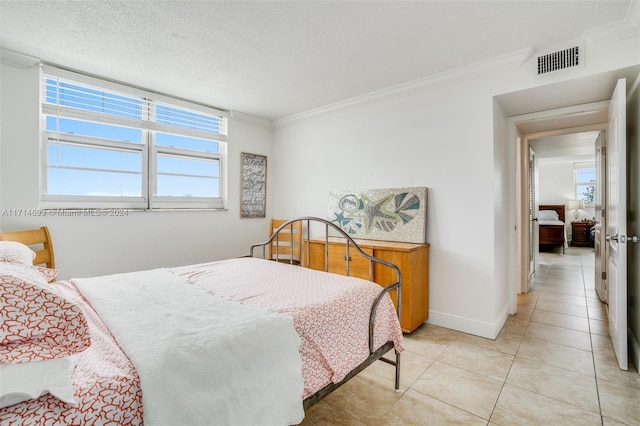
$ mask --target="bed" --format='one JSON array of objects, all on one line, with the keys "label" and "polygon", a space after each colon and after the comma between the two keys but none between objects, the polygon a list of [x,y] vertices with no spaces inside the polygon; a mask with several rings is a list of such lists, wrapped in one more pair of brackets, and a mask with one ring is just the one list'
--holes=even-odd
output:
[{"label": "bed", "polygon": [[[303,420],[304,411],[372,363],[379,360],[395,365],[395,390],[399,389],[400,353],[404,348],[397,312],[390,294],[394,292],[399,310],[401,277],[396,266],[365,254],[349,236],[343,233],[347,250],[355,250],[370,260],[371,267],[389,267],[396,271],[398,280],[384,288],[369,281],[267,260],[263,256],[279,230],[267,241],[253,246],[246,257],[193,265],[55,282],[56,272],[50,264],[33,265],[34,257],[19,244],[11,250],[4,246],[13,244],[0,240],[0,315],[4,318],[0,333],[0,367],[2,371],[0,423],[5,424],[265,424],[296,424]],[[296,221],[304,222],[308,238],[312,224],[341,233],[332,223],[318,218],[306,217],[286,222],[280,229]],[[38,260],[53,258],[53,249],[47,229],[45,234]],[[46,306],[31,310],[27,321],[17,307],[45,300]],[[21,234],[3,233],[0,238],[18,240]]]},{"label": "bed", "polygon": [[541,250],[551,247],[561,247],[563,255],[567,243],[565,221],[565,205],[539,205],[538,221],[539,225],[539,245]]}]

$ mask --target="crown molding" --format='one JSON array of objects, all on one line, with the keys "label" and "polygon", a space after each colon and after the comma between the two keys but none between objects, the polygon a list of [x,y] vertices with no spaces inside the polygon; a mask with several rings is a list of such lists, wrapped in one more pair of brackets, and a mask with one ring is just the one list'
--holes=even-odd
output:
[{"label": "crown molding", "polygon": [[[521,66],[531,58],[536,52],[535,48],[530,47],[487,60],[412,81],[334,103],[278,119],[273,121],[274,127],[282,127],[299,120],[357,105],[362,105],[378,101],[412,94],[433,89],[465,80],[479,77],[503,70]],[[633,0],[630,4],[626,19],[621,21],[601,26],[584,32],[583,38],[598,45],[612,43],[629,38],[640,36],[640,29],[638,25],[640,21],[640,1]]]},{"label": "crown molding", "polygon": [[626,22],[612,24],[600,27],[596,29],[585,31],[585,38],[597,45],[603,45],[619,41],[628,38],[634,37],[640,35],[640,30],[636,27],[625,21]]},{"label": "crown molding", "polygon": [[351,98],[300,113],[281,118],[273,121],[274,127],[282,127],[299,120],[358,105],[362,105],[417,93],[438,88],[458,82],[490,74],[507,69],[521,67],[536,51],[530,47],[504,55],[429,76],[398,85],[368,93],[364,95]]},{"label": "crown molding", "polygon": [[5,64],[21,68],[28,68],[40,62],[39,58],[34,57],[11,50],[0,47],[0,61]]},{"label": "crown molding", "polygon": [[626,19],[621,21],[611,23],[587,30],[584,33],[584,38],[598,45],[602,45],[615,42],[640,35],[640,29],[638,26],[638,21],[634,22],[634,18],[639,14],[640,6],[637,6],[640,2],[632,2]]},{"label": "crown molding", "polygon": [[253,125],[257,125],[262,127],[271,128],[273,127],[273,123],[271,120],[245,113],[233,110],[229,112],[231,120],[241,122],[245,122]]}]

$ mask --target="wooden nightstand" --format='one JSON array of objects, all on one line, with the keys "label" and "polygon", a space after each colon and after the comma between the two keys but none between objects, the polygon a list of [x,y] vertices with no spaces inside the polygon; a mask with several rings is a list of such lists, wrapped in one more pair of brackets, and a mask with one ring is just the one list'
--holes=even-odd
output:
[{"label": "wooden nightstand", "polygon": [[596,223],[591,221],[578,221],[576,222],[571,222],[572,230],[572,235],[571,246],[582,247],[593,247],[590,236],[590,228]]}]

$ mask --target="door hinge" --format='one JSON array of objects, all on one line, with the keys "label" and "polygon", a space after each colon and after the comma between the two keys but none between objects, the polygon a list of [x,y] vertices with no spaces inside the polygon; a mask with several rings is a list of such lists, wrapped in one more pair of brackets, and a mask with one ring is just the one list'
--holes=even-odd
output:
[{"label": "door hinge", "polygon": [[605,156],[607,155],[606,151],[606,147],[602,147],[601,150],[602,155]]},{"label": "door hinge", "polygon": [[606,280],[606,272],[602,272],[601,277],[602,275],[602,280]]},{"label": "door hinge", "polygon": [[602,218],[606,217],[606,210],[604,209],[602,210],[601,211],[601,217],[604,217]]}]

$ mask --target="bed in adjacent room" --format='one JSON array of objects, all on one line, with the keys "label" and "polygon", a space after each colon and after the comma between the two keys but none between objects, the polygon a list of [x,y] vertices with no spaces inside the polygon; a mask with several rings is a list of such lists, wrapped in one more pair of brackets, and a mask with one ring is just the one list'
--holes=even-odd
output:
[{"label": "bed in adjacent room", "polygon": [[[0,365],[3,381],[0,394],[0,424],[44,423],[59,424],[255,424],[297,424],[304,418],[304,410],[375,360],[382,359],[396,366],[396,390],[399,386],[399,356],[404,346],[398,316],[389,292],[399,291],[400,280],[384,288],[369,281],[267,260],[253,254],[271,241],[252,246],[252,256],[202,264],[55,282],[56,270],[49,265],[33,265],[35,254],[29,247],[18,242],[0,241],[0,315],[4,318],[0,331]],[[335,226],[318,218],[303,218],[308,233],[310,222],[320,221],[328,229]],[[370,256],[371,266],[396,267]],[[360,250],[345,233],[345,242],[353,250]],[[38,249],[38,261],[48,256],[47,249]],[[383,356],[393,350],[395,360]],[[20,240],[15,233],[0,234]],[[53,248],[47,232],[47,246]]]},{"label": "bed in adjacent room", "polygon": [[563,255],[567,244],[567,239],[565,221],[565,205],[539,205],[538,219],[539,229],[539,245],[541,250],[550,247],[561,247]]}]

